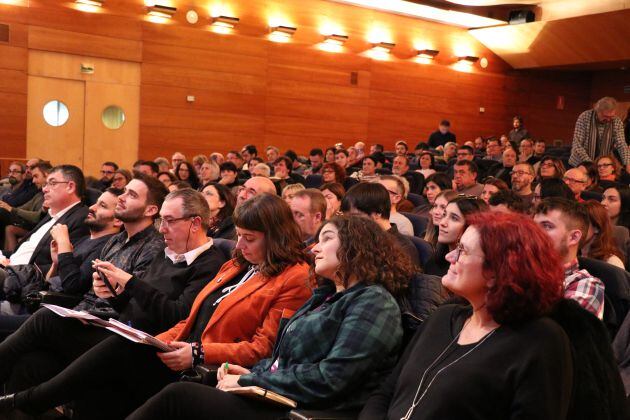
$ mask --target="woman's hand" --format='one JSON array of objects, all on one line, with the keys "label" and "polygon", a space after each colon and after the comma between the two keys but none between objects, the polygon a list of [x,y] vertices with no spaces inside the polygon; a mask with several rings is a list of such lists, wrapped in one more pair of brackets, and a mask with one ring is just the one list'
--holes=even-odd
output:
[{"label": "woman's hand", "polygon": [[[227,374],[237,375],[241,375],[250,373],[250,370],[238,365],[231,365],[227,363],[222,364],[220,368],[218,369],[217,374],[217,381],[219,382],[226,376],[230,376]],[[226,364],[228,367],[228,369],[225,369]]]},{"label": "woman's hand", "polygon": [[172,351],[163,353],[157,353],[157,355],[167,367],[174,371],[183,371],[192,367],[192,349],[190,343],[174,341],[167,344],[177,349]]},{"label": "woman's hand", "polygon": [[225,390],[233,388],[239,388],[238,380],[239,380],[241,375],[233,375],[229,374],[224,376],[222,380],[218,382],[216,388],[223,390]]},{"label": "woman's hand", "polygon": [[93,265],[94,269],[99,269],[107,278],[115,289],[117,284],[124,290],[127,283],[132,277],[132,275],[115,266],[109,262],[95,259]]}]

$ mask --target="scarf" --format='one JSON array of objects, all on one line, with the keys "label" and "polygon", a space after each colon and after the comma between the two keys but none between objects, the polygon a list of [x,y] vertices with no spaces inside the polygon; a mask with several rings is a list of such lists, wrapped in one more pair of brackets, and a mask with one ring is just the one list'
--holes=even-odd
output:
[{"label": "scarf", "polygon": [[588,151],[590,156],[594,159],[600,156],[609,154],[612,148],[612,123],[608,122],[604,123],[604,129],[602,137],[598,142],[599,133],[597,127],[598,122],[597,119],[597,111],[592,110],[591,120],[588,133],[589,143],[588,142],[589,149]]}]

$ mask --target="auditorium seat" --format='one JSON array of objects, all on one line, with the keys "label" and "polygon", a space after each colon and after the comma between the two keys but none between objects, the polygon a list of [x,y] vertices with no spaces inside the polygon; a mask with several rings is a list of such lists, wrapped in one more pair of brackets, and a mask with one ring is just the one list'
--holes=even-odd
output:
[{"label": "auditorium seat", "polygon": [[312,174],[306,176],[304,184],[305,188],[318,188],[323,184],[322,175],[316,174]]},{"label": "auditorium seat", "polygon": [[213,244],[225,255],[226,261],[232,259],[232,252],[236,246],[236,242],[232,240],[221,238],[213,238]]},{"label": "auditorium seat", "polygon": [[418,194],[412,193],[407,194],[407,199],[413,204],[414,208],[427,204],[428,204],[428,202],[424,196]]},{"label": "auditorium seat", "polygon": [[429,260],[433,257],[434,251],[432,246],[428,242],[421,238],[416,236],[407,236],[413,243],[417,250],[419,255],[420,262],[423,268],[424,268]]},{"label": "auditorium seat", "polygon": [[[421,238],[424,236],[428,223],[428,217],[422,216],[412,213],[405,212],[401,212],[401,214],[408,218],[413,226],[414,236]],[[417,207],[415,204],[415,202],[413,207]]]}]

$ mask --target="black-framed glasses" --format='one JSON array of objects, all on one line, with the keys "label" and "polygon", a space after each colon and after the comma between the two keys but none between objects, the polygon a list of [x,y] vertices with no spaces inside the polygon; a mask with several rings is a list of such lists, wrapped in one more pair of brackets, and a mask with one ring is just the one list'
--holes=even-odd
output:
[{"label": "black-framed glasses", "polygon": [[45,184],[45,186],[47,186],[51,188],[54,188],[56,185],[61,184],[67,184],[71,181],[59,181],[52,179],[53,180],[48,180]]},{"label": "black-framed glasses", "polygon": [[597,168],[605,168],[610,166],[614,166],[613,165],[612,163],[599,163],[601,164],[597,164]]},{"label": "black-framed glasses", "polygon": [[470,253],[471,252],[466,251],[462,243],[458,242],[455,249],[454,250],[453,249],[455,262],[458,262],[462,254],[463,255],[472,256],[476,256],[481,258],[485,257],[482,255]]},{"label": "black-framed glasses", "polygon": [[197,217],[197,215],[187,215],[189,216],[185,216],[177,218],[162,218],[160,222],[160,227],[164,226],[165,227],[169,227],[176,223],[177,222],[182,220],[191,219],[195,217]]}]

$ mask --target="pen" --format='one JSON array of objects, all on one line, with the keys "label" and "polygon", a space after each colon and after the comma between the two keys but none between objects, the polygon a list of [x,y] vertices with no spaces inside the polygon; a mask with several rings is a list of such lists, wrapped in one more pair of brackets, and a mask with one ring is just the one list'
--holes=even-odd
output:
[{"label": "pen", "polygon": [[227,362],[225,362],[224,367],[225,372],[227,373],[229,370],[229,363]]}]

